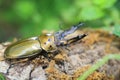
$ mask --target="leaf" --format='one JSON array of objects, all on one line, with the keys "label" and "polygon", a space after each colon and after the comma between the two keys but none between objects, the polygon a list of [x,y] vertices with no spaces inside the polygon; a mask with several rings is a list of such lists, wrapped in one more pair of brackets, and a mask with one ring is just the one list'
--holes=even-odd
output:
[{"label": "leaf", "polygon": [[46,19],[45,23],[43,24],[44,30],[49,30],[53,31],[58,30],[59,27],[57,26],[59,26],[58,19],[54,18],[48,18],[50,19]]},{"label": "leaf", "polygon": [[34,23],[38,23],[39,24],[42,20],[42,16],[38,13],[36,13],[36,14],[32,16],[32,19]]},{"label": "leaf", "polygon": [[14,9],[17,14],[18,15],[22,18],[24,19],[28,19],[29,17],[33,15],[34,12],[36,12],[36,7],[34,2],[32,1],[26,1],[22,0],[20,1],[16,1],[16,2],[13,7],[14,7]]},{"label": "leaf", "polygon": [[22,36],[23,38],[35,36],[40,35],[41,31],[42,28],[40,27],[39,29],[39,26],[35,26],[34,23],[27,23],[22,26],[21,27],[19,30],[19,32]]},{"label": "leaf", "polygon": [[102,8],[109,8],[113,6],[117,0],[92,0],[94,4]]},{"label": "leaf", "polygon": [[91,5],[92,1],[88,0],[75,0],[74,4],[78,7],[81,8],[87,7]]},{"label": "leaf", "polygon": [[114,26],[113,34],[114,34],[120,37],[120,25],[115,25],[117,26]]},{"label": "leaf", "polygon": [[66,10],[70,5],[71,7],[70,2],[69,0],[54,0],[54,4],[55,8],[54,6],[55,10],[59,13],[58,14],[63,11]]},{"label": "leaf", "polygon": [[111,12],[111,17],[113,21],[118,22],[119,22],[120,18],[120,13],[118,9],[116,8],[112,8],[110,14]]},{"label": "leaf", "polygon": [[81,10],[79,16],[79,18],[82,18],[84,20],[93,20],[98,19],[104,16],[104,14],[102,10],[96,7],[92,6],[88,7],[86,7]]},{"label": "leaf", "polygon": [[74,7],[69,7],[68,9],[63,11],[61,14],[61,15],[64,20],[65,21],[69,23],[74,23],[76,18],[77,18],[76,13],[77,13],[77,9]]}]

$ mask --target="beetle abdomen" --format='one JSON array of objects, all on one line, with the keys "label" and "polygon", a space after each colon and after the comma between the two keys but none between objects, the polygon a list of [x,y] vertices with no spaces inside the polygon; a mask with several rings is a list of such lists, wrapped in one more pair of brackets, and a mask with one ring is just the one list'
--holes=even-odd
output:
[{"label": "beetle abdomen", "polygon": [[32,56],[37,54],[42,51],[42,49],[39,42],[36,37],[35,37],[28,39],[19,41],[15,43],[14,43],[7,48],[5,52],[5,58],[9,59],[18,58],[23,58]]}]

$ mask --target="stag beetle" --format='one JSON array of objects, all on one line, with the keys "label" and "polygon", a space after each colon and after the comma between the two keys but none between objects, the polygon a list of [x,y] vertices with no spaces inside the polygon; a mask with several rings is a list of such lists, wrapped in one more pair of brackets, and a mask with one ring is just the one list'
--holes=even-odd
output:
[{"label": "stag beetle", "polygon": [[62,46],[68,44],[68,42],[72,43],[73,42],[81,39],[85,37],[87,35],[85,34],[81,34],[70,39],[67,40],[64,38],[70,34],[74,33],[78,28],[84,25],[84,23],[80,23],[77,25],[73,26],[69,29],[64,31],[59,31],[55,33],[49,34],[44,34],[37,37],[32,37],[27,39],[21,40],[18,41],[14,43],[7,47],[6,51],[5,49],[5,53],[4,57],[7,59],[13,59],[26,58],[31,57],[38,54],[42,52],[42,50],[46,51],[48,54],[48,52],[52,52],[56,51],[58,47],[62,45]]}]

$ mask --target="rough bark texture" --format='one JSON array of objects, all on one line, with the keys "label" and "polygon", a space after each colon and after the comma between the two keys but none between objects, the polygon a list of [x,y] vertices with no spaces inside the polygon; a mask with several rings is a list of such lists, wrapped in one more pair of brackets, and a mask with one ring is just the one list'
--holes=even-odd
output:
[{"label": "rough bark texture", "polygon": [[[106,32],[98,30],[99,31],[83,30],[84,33],[88,33],[88,36],[82,40],[79,41],[68,45],[68,46],[59,47],[59,52],[55,53],[49,53],[50,58],[50,62],[48,59],[41,55],[38,56],[30,59],[28,60],[21,59],[19,60],[14,60],[8,61],[10,60],[5,60],[3,56],[4,56],[4,51],[7,46],[12,43],[7,42],[3,43],[0,44],[0,73],[4,74],[7,80],[75,80],[84,72],[90,68],[93,64],[104,56],[110,53],[116,53],[120,54],[120,39]],[[119,80],[120,78],[120,60],[109,60],[106,64],[101,67],[88,77],[87,80]],[[15,63],[14,64],[10,66],[11,63]],[[73,34],[72,36],[74,36]]]}]

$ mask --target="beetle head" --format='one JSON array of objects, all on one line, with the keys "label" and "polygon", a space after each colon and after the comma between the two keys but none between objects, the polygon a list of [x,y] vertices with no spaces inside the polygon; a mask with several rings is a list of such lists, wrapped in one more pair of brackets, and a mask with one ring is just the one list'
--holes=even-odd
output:
[{"label": "beetle head", "polygon": [[42,49],[48,52],[52,52],[56,50],[57,48],[54,42],[54,36],[51,34],[45,34],[40,36],[39,37],[39,38]]}]

